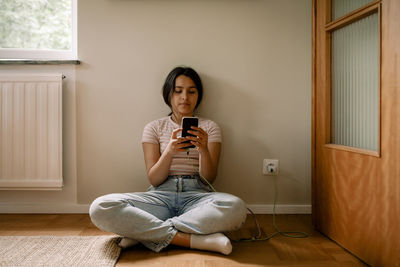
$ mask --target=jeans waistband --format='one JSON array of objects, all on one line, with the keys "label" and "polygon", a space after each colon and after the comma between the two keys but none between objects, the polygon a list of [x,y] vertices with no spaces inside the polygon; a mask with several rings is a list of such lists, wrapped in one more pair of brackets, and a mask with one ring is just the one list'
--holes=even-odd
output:
[{"label": "jeans waistband", "polygon": [[169,179],[176,179],[180,178],[185,179],[198,179],[201,177],[197,174],[193,174],[195,175],[170,175],[166,178]]}]

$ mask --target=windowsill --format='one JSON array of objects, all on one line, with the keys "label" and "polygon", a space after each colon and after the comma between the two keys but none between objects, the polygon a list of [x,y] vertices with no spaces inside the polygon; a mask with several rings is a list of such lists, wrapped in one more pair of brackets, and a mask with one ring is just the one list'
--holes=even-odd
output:
[{"label": "windowsill", "polygon": [[79,60],[44,60],[16,59],[0,59],[0,65],[63,65],[68,64],[77,65],[81,64]]}]

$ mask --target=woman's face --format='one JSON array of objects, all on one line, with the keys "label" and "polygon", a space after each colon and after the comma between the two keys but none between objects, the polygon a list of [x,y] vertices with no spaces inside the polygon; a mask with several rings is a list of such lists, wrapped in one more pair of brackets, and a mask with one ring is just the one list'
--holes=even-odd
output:
[{"label": "woman's face", "polygon": [[171,97],[171,106],[172,110],[176,115],[185,116],[192,116],[197,103],[198,97],[198,91],[195,84],[192,79],[183,75],[181,75],[176,78],[175,83],[175,87]]}]

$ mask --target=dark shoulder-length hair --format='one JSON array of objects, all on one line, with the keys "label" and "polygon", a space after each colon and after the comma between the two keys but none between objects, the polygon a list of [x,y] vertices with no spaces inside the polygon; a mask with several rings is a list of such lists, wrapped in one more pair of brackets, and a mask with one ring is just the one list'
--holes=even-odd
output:
[{"label": "dark shoulder-length hair", "polygon": [[[199,76],[195,70],[189,67],[179,66],[180,67],[175,67],[168,75],[165,81],[162,92],[165,103],[170,107],[171,107],[171,97],[174,91],[176,78],[181,75],[183,75],[192,79],[195,85],[198,92],[198,97],[195,109],[197,109],[197,108],[201,102],[203,94],[203,88],[201,80]],[[169,114],[170,115],[173,113]]]}]

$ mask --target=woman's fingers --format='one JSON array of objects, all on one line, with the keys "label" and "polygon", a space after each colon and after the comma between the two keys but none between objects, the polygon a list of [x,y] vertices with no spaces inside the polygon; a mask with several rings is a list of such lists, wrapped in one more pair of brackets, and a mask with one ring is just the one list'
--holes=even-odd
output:
[{"label": "woman's fingers", "polygon": [[[179,151],[184,151],[183,149],[188,146],[191,145],[186,142],[189,141],[188,139],[184,138],[179,138],[177,139],[173,141],[172,140],[174,148]],[[186,143],[184,143],[185,141]]]},{"label": "woman's fingers", "polygon": [[177,135],[181,130],[182,132],[182,128],[177,128],[179,129],[175,129],[172,133],[172,135],[171,139],[177,139]]},{"label": "woman's fingers", "polygon": [[206,132],[201,128],[199,128],[194,126],[190,127],[193,129],[191,130],[190,130],[187,132],[195,135],[198,137],[203,137],[203,138],[208,136]]},{"label": "woman's fingers", "polygon": [[186,151],[188,146],[192,145],[196,145],[197,149],[201,149],[207,146],[208,142],[208,134],[202,129],[198,127],[192,126],[188,132],[196,136],[194,136],[178,137],[178,133],[182,131],[182,128],[178,128],[172,132],[171,142],[170,140],[171,149],[175,151],[175,153],[178,152],[182,152]]},{"label": "woman's fingers", "polygon": [[[183,148],[188,146],[190,144],[186,143],[180,142],[176,144],[176,147],[179,148]],[[185,141],[187,141],[186,139]]]},{"label": "woman's fingers", "polygon": [[207,145],[208,141],[208,134],[202,129],[201,128],[192,126],[192,129],[194,130],[187,131],[190,133],[196,136],[197,137],[187,137],[192,141],[197,142],[198,145],[195,146],[202,145]]},{"label": "woman's fingers", "polygon": [[197,141],[202,140],[202,138],[200,137],[187,136],[186,138],[191,141],[194,141],[199,142]]},{"label": "woman's fingers", "polygon": [[180,143],[186,141],[188,140],[184,137],[179,137],[181,138],[177,138],[176,141],[178,143]]},{"label": "woman's fingers", "polygon": [[198,127],[192,126],[190,130],[188,132],[196,136],[187,136],[187,139],[191,141],[190,142],[191,144],[196,146],[197,150],[200,151],[206,149],[208,145],[208,134],[203,129]]}]

